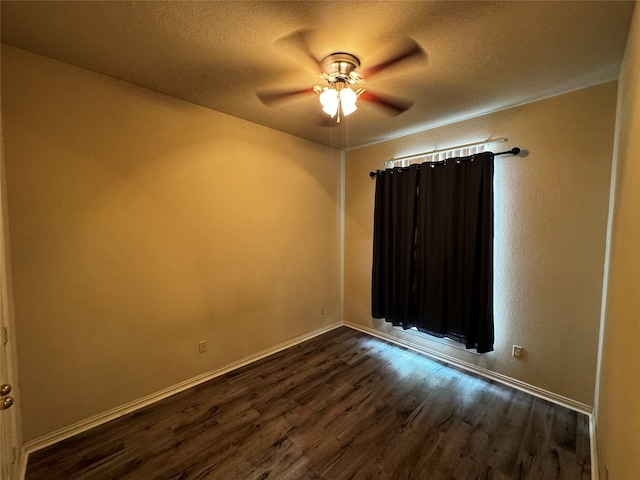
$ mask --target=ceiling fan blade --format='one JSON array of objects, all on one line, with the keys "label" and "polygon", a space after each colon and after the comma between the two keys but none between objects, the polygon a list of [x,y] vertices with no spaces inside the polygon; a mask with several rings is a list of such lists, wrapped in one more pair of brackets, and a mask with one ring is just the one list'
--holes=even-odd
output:
[{"label": "ceiling fan blade", "polygon": [[256,93],[257,96],[263,104],[269,106],[291,99],[300,95],[310,93],[314,93],[313,87],[307,87],[301,89],[279,90],[268,90],[257,92]]},{"label": "ceiling fan blade", "polygon": [[366,69],[362,73],[362,75],[366,80],[377,74],[401,62],[411,59],[425,58],[426,56],[424,51],[417,42],[412,39],[407,38],[394,54],[393,54],[386,60]]},{"label": "ceiling fan blade", "polygon": [[402,99],[395,97],[377,95],[369,90],[366,90],[361,94],[359,98],[364,101],[369,102],[382,107],[392,116],[396,116],[401,114],[408,110],[413,105],[413,101]]},{"label": "ceiling fan blade", "polygon": [[313,30],[309,29],[300,29],[277,40],[276,43],[286,48],[290,48],[302,53],[306,64],[313,69],[313,73],[320,73],[322,68],[321,65],[321,60],[316,57],[311,48],[309,42],[309,37]]}]

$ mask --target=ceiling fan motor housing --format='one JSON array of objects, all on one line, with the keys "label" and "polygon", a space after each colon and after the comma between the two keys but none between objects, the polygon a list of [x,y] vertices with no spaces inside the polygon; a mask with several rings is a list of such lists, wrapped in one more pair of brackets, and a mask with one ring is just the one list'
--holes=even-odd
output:
[{"label": "ceiling fan motor housing", "polygon": [[351,84],[363,81],[357,71],[360,66],[360,60],[354,55],[344,52],[335,52],[325,57],[322,62],[322,66],[323,72],[322,77],[326,79],[329,83],[341,82]]}]

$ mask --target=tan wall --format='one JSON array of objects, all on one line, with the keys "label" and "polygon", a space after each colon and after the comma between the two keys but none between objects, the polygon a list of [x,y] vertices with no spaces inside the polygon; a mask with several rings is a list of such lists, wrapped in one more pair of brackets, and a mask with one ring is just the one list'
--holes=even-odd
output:
[{"label": "tan wall", "polygon": [[[527,383],[587,405],[593,405],[608,203],[616,101],[616,83],[612,82],[348,152],[346,161],[345,246],[345,322],[377,330]],[[499,146],[503,151],[517,145],[527,152],[525,157],[497,157],[495,171],[495,352],[481,356],[392,329],[388,323],[370,318],[370,288],[375,180],[369,177],[369,171],[383,168],[382,162],[394,157],[497,137],[508,137],[508,142]],[[513,343],[524,347],[524,359],[516,360],[510,354]]]},{"label": "tan wall", "polygon": [[606,304],[603,326],[602,345],[596,418],[601,478],[606,479],[605,470],[607,465],[610,480],[622,480],[640,478],[640,352],[638,345],[640,334],[640,13],[636,7],[620,77],[620,91],[618,99],[618,122],[616,136],[616,155],[614,166],[613,206],[611,210]]},{"label": "tan wall", "polygon": [[[14,48],[2,46],[2,87],[7,186],[24,431],[26,441],[218,368],[288,340],[341,321],[340,238],[340,192],[341,152]],[[206,339],[209,351],[199,355],[197,341]]]}]

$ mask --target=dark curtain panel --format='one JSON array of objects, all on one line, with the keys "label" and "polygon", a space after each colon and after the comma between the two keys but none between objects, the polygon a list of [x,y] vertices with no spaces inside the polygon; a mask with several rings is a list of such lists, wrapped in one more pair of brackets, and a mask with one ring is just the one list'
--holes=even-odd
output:
[{"label": "dark curtain panel", "polygon": [[374,251],[372,297],[372,315],[405,328],[415,327],[420,331],[441,337],[449,337],[481,352],[493,351],[493,154],[488,152],[461,159],[451,159],[443,164],[424,164],[406,169],[388,170],[377,175],[374,221]]},{"label": "dark curtain panel", "polygon": [[373,290],[377,293],[372,298],[373,317],[384,318],[396,325],[402,325],[411,322],[413,309],[415,273],[414,269],[416,212],[418,202],[417,193],[419,174],[418,165],[411,168],[387,170],[379,174],[376,180],[376,190],[374,224]]}]

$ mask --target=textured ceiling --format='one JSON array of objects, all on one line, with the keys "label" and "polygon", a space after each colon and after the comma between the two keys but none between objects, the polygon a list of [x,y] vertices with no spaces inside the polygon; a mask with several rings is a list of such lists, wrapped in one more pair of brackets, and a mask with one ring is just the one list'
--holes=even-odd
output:
[{"label": "textured ceiling", "polygon": [[[1,1],[2,42],[107,75],[222,112],[340,149],[348,149],[617,78],[634,5],[633,1],[456,2],[432,1],[408,2],[238,2],[145,1],[141,2],[17,2]],[[321,82],[318,69],[307,53],[318,58],[339,50],[358,55],[364,69],[388,58],[407,37],[414,39],[427,55],[398,64],[375,76],[365,86],[376,94],[412,100],[414,105],[402,115],[390,116],[385,109],[360,101],[358,110],[338,125],[321,112],[316,94],[309,93],[269,107],[261,103],[255,92],[271,89],[306,88]]]}]

